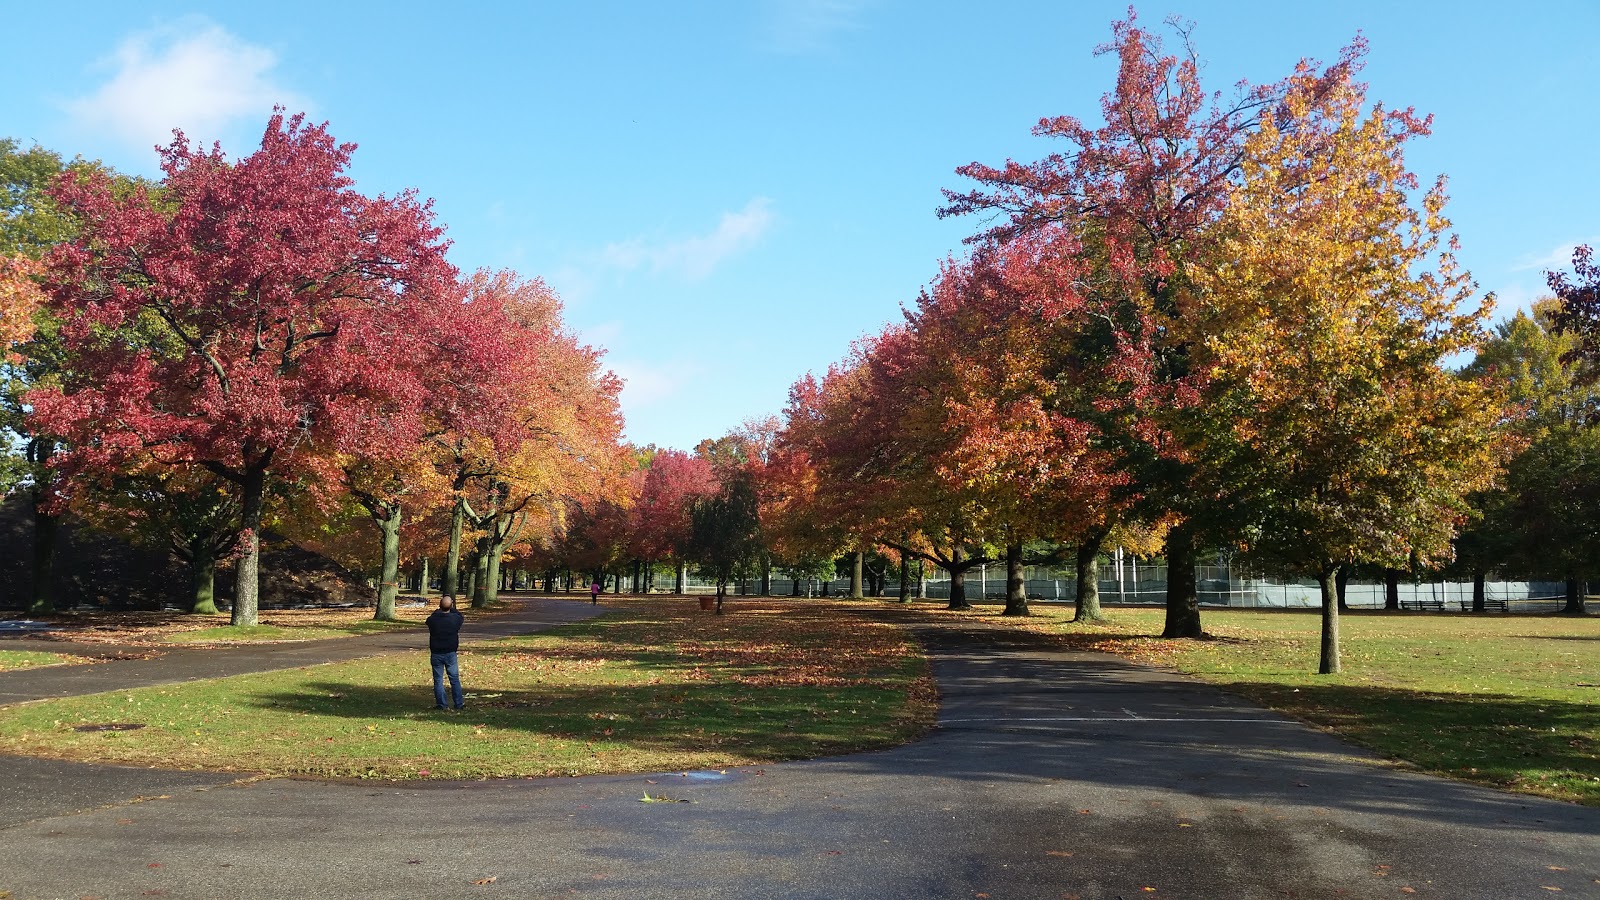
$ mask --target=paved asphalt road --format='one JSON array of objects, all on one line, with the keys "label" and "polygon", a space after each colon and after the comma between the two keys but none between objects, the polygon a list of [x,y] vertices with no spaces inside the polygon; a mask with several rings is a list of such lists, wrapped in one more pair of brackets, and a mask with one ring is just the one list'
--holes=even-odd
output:
[{"label": "paved asphalt road", "polygon": [[[10,758],[0,761],[0,897],[33,897],[908,898],[1487,898],[1600,897],[1600,811],[1512,795],[1391,769],[1328,737],[1203,685],[1101,654],[1048,652],[1020,634],[959,626],[924,628],[942,693],[940,727],[924,741],[889,751],[731,771],[419,785],[348,784],[278,779],[232,784],[227,777]],[[689,802],[640,803],[645,791]]]}]

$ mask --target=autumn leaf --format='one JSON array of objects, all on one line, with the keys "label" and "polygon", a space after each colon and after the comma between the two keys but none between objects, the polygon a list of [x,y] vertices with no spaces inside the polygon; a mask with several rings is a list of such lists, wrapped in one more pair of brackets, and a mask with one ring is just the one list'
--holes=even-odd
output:
[{"label": "autumn leaf", "polygon": [[471,881],[471,884],[481,886],[491,884],[497,881],[497,876],[490,876],[483,878]]}]

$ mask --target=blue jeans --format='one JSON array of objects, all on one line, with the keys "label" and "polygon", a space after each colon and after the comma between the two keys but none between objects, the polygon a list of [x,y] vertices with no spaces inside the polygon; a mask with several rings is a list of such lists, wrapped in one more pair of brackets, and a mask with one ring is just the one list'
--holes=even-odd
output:
[{"label": "blue jeans", "polygon": [[433,685],[437,708],[442,709],[446,708],[446,698],[443,682],[443,675],[448,674],[452,693],[453,707],[458,710],[464,707],[464,702],[460,679],[457,652],[431,653],[430,657],[433,679]]}]

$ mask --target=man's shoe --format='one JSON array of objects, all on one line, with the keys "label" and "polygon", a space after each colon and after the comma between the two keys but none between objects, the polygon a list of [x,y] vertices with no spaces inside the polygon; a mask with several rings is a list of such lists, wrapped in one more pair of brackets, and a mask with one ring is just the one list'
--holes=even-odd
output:
[{"label": "man's shoe", "polygon": [[448,708],[444,706],[436,706],[432,708],[436,711],[447,711]]}]

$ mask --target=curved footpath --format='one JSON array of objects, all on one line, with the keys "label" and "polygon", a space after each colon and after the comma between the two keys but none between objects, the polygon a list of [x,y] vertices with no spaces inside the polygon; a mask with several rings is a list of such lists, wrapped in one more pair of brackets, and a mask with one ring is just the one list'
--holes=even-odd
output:
[{"label": "curved footpath", "polygon": [[[958,623],[916,626],[929,649],[943,697],[938,729],[923,741],[894,750],[720,772],[459,783],[353,784],[278,779],[234,783],[230,777],[7,758],[0,767],[0,897],[227,897],[966,898],[1469,898],[1600,897],[1600,810],[1523,797],[1393,769],[1340,742],[1203,684],[1100,654],[1052,651],[1025,634]],[[568,601],[532,601],[529,616],[575,620],[592,607]],[[690,802],[640,803],[645,791]]]}]

